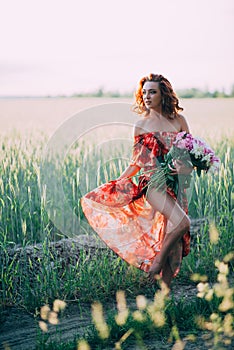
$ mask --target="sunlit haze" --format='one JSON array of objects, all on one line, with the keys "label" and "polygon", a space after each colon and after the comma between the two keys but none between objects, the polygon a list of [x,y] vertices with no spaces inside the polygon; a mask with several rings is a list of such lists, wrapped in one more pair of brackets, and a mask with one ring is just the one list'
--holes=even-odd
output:
[{"label": "sunlit haze", "polygon": [[195,87],[208,90],[221,89],[229,91],[234,82],[234,47],[233,43],[234,23],[234,2],[230,0],[198,0],[194,1],[182,0],[161,1],[155,0],[142,1],[136,0],[120,0],[115,2],[106,0],[92,1],[66,0],[41,0],[36,2],[29,0],[13,1],[1,1],[1,16],[0,27],[1,45],[0,68],[0,96],[23,95],[47,95],[83,93],[93,91],[102,88],[107,91],[130,92],[134,90],[140,78],[151,72],[164,74],[171,82],[176,89]]}]

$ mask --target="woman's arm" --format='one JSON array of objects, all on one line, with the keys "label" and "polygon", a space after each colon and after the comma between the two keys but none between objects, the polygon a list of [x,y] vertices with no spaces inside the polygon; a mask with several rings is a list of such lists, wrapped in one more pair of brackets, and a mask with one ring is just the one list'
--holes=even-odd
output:
[{"label": "woman's arm", "polygon": [[185,132],[190,133],[188,124],[184,116],[180,115],[178,115],[179,120],[180,124],[180,131],[187,131]]},{"label": "woman's arm", "polygon": [[118,179],[121,179],[126,177],[130,177],[134,176],[137,172],[138,173],[141,168],[136,165],[129,165],[120,176]]},{"label": "woman's arm", "polygon": [[[184,165],[182,161],[178,160],[176,160],[175,159],[174,164],[175,169],[172,168],[171,170],[171,174],[174,175],[179,174],[190,175],[194,168],[192,166]],[[180,124],[180,131],[185,131],[188,133],[190,133],[188,124],[184,116],[180,115],[178,115],[179,120]]]},{"label": "woman's arm", "polygon": [[[118,179],[121,179],[125,177],[131,177],[138,173],[141,168],[138,166],[134,164],[132,164],[128,166],[120,176]],[[138,125],[139,125],[139,121],[135,124],[133,132],[134,136],[134,137],[138,135],[140,133],[140,129]]]}]

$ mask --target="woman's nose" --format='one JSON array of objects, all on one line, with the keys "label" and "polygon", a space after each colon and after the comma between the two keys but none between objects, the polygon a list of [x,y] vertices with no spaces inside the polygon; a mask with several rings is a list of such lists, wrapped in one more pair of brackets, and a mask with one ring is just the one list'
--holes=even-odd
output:
[{"label": "woman's nose", "polygon": [[146,92],[145,96],[146,98],[146,100],[149,96],[149,92]]}]

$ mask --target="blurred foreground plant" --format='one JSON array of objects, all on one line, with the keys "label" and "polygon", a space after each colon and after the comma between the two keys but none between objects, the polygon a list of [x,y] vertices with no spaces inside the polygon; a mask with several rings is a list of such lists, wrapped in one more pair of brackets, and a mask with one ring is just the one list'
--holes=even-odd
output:
[{"label": "blurred foreground plant", "polygon": [[55,325],[59,324],[59,320],[58,318],[59,312],[65,309],[66,305],[66,304],[64,301],[57,299],[53,301],[53,306],[52,310],[49,306],[50,305],[45,305],[41,308],[40,313],[41,320],[39,322],[39,326],[43,332],[48,332],[48,324]]},{"label": "blurred foreground plant", "polygon": [[232,339],[234,336],[234,319],[233,315],[234,307],[234,288],[231,287],[227,277],[229,273],[229,264],[234,258],[234,252],[231,252],[224,257],[223,261],[216,260],[215,265],[218,269],[217,282],[212,286],[210,286],[206,279],[198,274],[194,274],[191,278],[195,281],[200,281],[197,286],[198,291],[197,296],[210,302],[215,302],[216,308],[211,309],[211,313],[208,319],[203,316],[197,316],[196,319],[198,325],[201,329],[209,331],[209,333],[206,337],[208,347],[212,345],[212,349],[222,349],[222,345],[231,345]]},{"label": "blurred foreground plant", "polygon": [[[200,329],[203,335],[197,339],[194,332],[190,329],[187,335],[182,338],[180,333],[177,310],[178,306],[169,295],[169,291],[166,285],[160,280],[158,281],[160,289],[156,291],[153,300],[149,300],[143,295],[136,296],[136,310],[131,310],[127,305],[125,292],[120,290],[116,294],[116,313],[112,311],[109,319],[105,314],[102,304],[97,301],[92,304],[92,317],[93,323],[92,334],[86,333],[85,339],[79,339],[77,342],[77,350],[91,350],[91,346],[100,349],[106,349],[111,346],[118,350],[126,349],[126,343],[136,341],[138,349],[145,349],[144,340],[152,340],[152,346],[156,335],[161,341],[163,337],[167,339],[167,349],[170,343],[173,344],[171,349],[176,350],[183,350],[188,342],[197,340],[199,344],[197,348],[207,349],[220,350],[233,345],[232,340],[234,336],[234,319],[233,315],[234,305],[234,288],[231,287],[228,278],[230,268],[234,259],[234,251],[224,257],[223,261],[215,260],[215,265],[218,270],[217,278],[217,282],[211,286],[208,282],[208,277],[197,273],[192,275],[191,279],[197,283],[197,298],[194,302],[196,313],[192,314],[195,333]],[[40,314],[42,319],[39,323],[40,328],[47,333],[49,323],[54,325],[58,324],[58,314],[66,305],[63,301],[55,300],[52,311],[48,305],[43,306]],[[211,240],[211,244],[217,244],[217,233],[213,225],[210,233],[215,230],[215,239]],[[202,299],[203,301],[202,306],[205,310],[200,311],[203,315],[199,315],[199,306]],[[185,305],[186,309],[191,305]],[[188,321],[184,318],[184,322]]]}]

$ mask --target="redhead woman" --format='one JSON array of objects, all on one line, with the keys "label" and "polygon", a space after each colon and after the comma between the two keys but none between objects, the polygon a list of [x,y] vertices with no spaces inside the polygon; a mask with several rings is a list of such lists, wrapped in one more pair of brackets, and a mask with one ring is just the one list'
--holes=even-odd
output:
[{"label": "redhead woman", "polygon": [[[149,278],[152,282],[159,274],[170,289],[172,279],[179,273],[182,258],[189,253],[190,237],[189,231],[190,227],[190,222],[187,212],[187,202],[185,190],[181,189],[178,198],[169,187],[164,191],[158,191],[152,186],[148,186],[153,171],[160,165],[173,143],[178,133],[182,131],[190,132],[185,118],[179,113],[184,109],[179,106],[179,101],[170,83],[164,76],[156,74],[150,74],[141,79],[135,94],[135,104],[133,108],[140,118],[134,127],[134,141],[131,162],[119,178],[101,186],[82,197],[81,202],[83,210],[90,224],[108,246],[127,262],[149,273]],[[193,168],[186,166],[180,161],[176,160],[171,171],[171,175],[190,174]],[[141,170],[137,185],[131,179]]]}]

